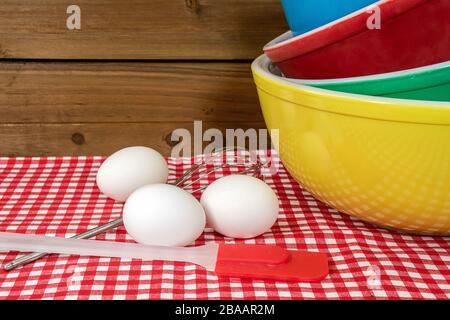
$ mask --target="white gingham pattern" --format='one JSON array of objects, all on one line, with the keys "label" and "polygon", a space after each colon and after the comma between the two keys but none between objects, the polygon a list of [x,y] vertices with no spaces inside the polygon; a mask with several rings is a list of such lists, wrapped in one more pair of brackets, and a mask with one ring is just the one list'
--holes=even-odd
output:
[{"label": "white gingham pattern", "polygon": [[[192,264],[155,261],[124,260],[120,259],[53,255],[11,272],[0,271],[0,299],[450,299],[450,238],[406,235],[382,229],[337,212],[316,200],[296,183],[282,166],[277,174],[265,176],[265,180],[278,194],[281,206],[280,218],[270,232],[245,242],[275,244],[291,249],[318,250],[329,254],[331,274],[321,283],[304,283],[220,278]],[[0,231],[68,237],[104,223],[120,216],[122,205],[101,195],[95,185],[95,176],[103,157],[0,158]],[[169,159],[172,181],[191,165],[193,159],[185,159],[181,162]],[[122,227],[96,238],[118,241],[132,241]],[[196,243],[197,245],[212,241],[234,242],[208,229]],[[222,170],[195,185],[202,186],[231,171]],[[0,253],[0,264],[14,259],[18,253]]]}]

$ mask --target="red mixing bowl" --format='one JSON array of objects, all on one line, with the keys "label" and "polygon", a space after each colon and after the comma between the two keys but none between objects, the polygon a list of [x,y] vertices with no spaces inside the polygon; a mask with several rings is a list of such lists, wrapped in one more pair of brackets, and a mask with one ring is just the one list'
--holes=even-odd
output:
[{"label": "red mixing bowl", "polygon": [[[294,38],[291,32],[285,33],[265,46],[264,51],[269,57],[287,77],[306,79],[331,79],[361,76],[391,72],[420,67],[450,60],[450,0],[382,0],[369,7],[373,10],[363,9],[334,22]],[[368,20],[372,21],[374,10],[381,10],[381,29],[368,29]]]}]

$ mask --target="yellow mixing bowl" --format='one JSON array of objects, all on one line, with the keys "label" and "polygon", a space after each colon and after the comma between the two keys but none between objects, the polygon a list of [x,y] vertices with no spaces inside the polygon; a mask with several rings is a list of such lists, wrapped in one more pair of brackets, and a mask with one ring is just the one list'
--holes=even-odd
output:
[{"label": "yellow mixing bowl", "polygon": [[251,64],[266,124],[269,129],[279,129],[279,143],[275,145],[285,166],[292,176],[317,198],[340,211],[376,224],[409,232],[446,235],[450,235],[450,102],[419,101],[385,98],[335,92],[291,83],[269,72],[270,62],[266,56],[261,56]]}]

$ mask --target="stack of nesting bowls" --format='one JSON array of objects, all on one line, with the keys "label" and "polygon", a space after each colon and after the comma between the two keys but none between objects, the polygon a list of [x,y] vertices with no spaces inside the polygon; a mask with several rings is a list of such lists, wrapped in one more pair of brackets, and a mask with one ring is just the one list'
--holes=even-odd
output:
[{"label": "stack of nesting bowls", "polygon": [[[357,10],[332,22],[325,17],[315,20],[327,23],[311,30],[296,19],[290,9],[289,0],[283,2],[290,27],[295,29],[270,42],[264,49],[265,53],[254,61],[252,69],[267,128],[279,130],[279,140],[274,142],[284,165],[296,180],[317,198],[342,212],[385,227],[414,233],[444,235],[450,235],[450,18],[450,0],[381,0],[359,10],[362,1],[328,1],[330,6],[334,3],[354,3],[344,14]],[[302,11],[301,3],[307,4],[305,11],[311,14],[312,3],[317,3],[315,15],[321,15],[320,1],[294,0],[299,7],[294,10]],[[378,12],[381,17],[381,28],[368,28],[368,21]]]}]

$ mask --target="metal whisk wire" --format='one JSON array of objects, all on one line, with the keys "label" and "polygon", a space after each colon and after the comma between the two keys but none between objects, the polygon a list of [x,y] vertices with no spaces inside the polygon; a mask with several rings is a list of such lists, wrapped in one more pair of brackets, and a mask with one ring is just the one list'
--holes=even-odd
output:
[{"label": "metal whisk wire", "polygon": [[[178,178],[174,182],[169,183],[180,187],[191,193],[195,193],[204,190],[207,186],[200,187],[195,189],[191,189],[196,183],[206,178],[211,174],[227,168],[244,168],[236,173],[245,174],[253,172],[253,176],[259,176],[263,167],[268,164],[260,161],[252,161],[252,158],[259,158],[257,157],[252,157],[251,153],[247,149],[236,147],[226,147],[208,155],[203,155],[201,162],[195,163]],[[118,227],[124,223],[121,217],[105,224],[76,235],[70,238],[77,239],[88,239]],[[30,253],[7,263],[2,266],[5,271],[9,271],[15,268],[35,261],[47,255],[47,253]],[[232,152],[232,162],[228,157],[228,152]],[[214,164],[220,159],[223,163],[216,165]],[[212,163],[212,168],[207,167]],[[224,156],[227,159],[223,162]]]},{"label": "metal whisk wire", "polygon": [[[173,182],[173,184],[181,187],[187,191],[194,193],[204,190],[207,186],[204,186],[193,190],[189,188],[201,180],[206,178],[211,174],[227,168],[244,168],[237,173],[242,174],[253,172],[253,176],[257,176],[261,173],[261,169],[267,164],[259,161],[252,161],[251,153],[247,149],[236,147],[229,147],[220,149],[212,154],[203,156],[202,159],[199,163],[195,163],[187,170],[186,170],[182,176]],[[218,161],[223,162],[223,157],[225,154],[225,162],[218,165],[214,164]],[[228,157],[228,152],[232,152],[232,157]],[[213,168],[208,168],[208,164],[212,164]],[[184,183],[190,179],[190,183]]]}]

